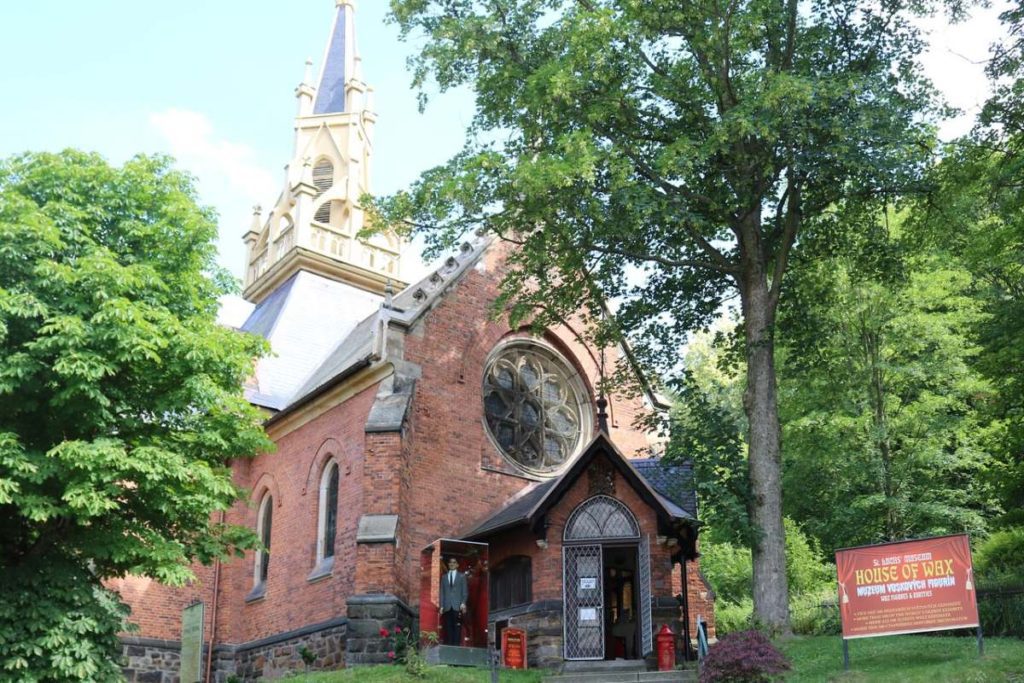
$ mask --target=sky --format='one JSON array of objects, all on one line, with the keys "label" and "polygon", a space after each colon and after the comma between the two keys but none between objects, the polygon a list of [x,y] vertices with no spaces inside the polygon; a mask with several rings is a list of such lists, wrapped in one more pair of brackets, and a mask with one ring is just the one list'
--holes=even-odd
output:
[{"label": "sky", "polygon": [[[117,164],[138,153],[167,153],[197,178],[201,201],[216,208],[220,216],[219,252],[222,265],[241,277],[244,257],[241,235],[248,229],[254,204],[271,205],[284,185],[284,167],[292,155],[295,86],[301,81],[307,57],[319,65],[335,11],[335,0],[178,0],[168,3],[139,0],[1,0],[0,15],[4,38],[0,43],[0,158],[24,151],[57,151],[70,146],[98,152]],[[468,91],[432,95],[426,113],[420,114],[405,61],[418,44],[400,42],[397,26],[386,22],[387,0],[359,0],[356,17],[358,41],[366,81],[376,89],[377,124],[373,192],[385,194],[407,187],[423,171],[445,161],[460,149],[474,104]],[[994,2],[995,8],[979,11],[969,22],[951,27],[941,18],[926,22],[931,46],[924,60],[926,72],[963,116],[943,124],[939,134],[947,139],[967,131],[988,90],[983,70],[989,44],[999,35],[998,12],[1006,3]],[[403,255],[403,279],[414,280],[425,271],[414,242]]]}]

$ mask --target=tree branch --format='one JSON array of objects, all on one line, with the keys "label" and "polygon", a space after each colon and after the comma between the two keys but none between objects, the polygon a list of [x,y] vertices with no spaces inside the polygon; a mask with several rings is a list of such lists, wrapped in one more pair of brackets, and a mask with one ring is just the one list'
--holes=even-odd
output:
[{"label": "tree branch", "polygon": [[739,268],[734,266],[723,267],[713,262],[696,259],[672,259],[664,256],[613,247],[605,247],[591,244],[590,248],[600,253],[620,256],[637,261],[655,263],[672,268],[696,268],[709,270],[726,275],[734,275],[739,273]]},{"label": "tree branch", "polygon": [[785,225],[776,256],[769,293],[769,303],[771,310],[775,310],[779,301],[783,279],[788,263],[789,256],[801,223],[801,189],[798,181],[794,182],[793,174],[790,172],[788,179],[788,189],[789,194]]}]

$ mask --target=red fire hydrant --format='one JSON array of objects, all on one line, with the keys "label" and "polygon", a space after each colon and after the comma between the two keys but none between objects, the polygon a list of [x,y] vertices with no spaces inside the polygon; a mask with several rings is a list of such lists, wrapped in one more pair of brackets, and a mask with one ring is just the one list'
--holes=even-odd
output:
[{"label": "red fire hydrant", "polygon": [[675,635],[666,623],[656,636],[657,648],[658,671],[672,671],[675,667]]}]

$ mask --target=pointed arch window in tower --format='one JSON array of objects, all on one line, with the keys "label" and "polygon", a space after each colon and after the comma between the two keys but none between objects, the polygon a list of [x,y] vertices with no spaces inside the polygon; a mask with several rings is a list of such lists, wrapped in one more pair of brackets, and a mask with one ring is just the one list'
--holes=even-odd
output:
[{"label": "pointed arch window in tower", "polygon": [[322,158],[316,162],[313,171],[313,183],[317,190],[316,197],[320,196],[325,192],[332,187],[334,178],[334,168],[333,163],[328,159]]},{"label": "pointed arch window in tower", "polygon": [[314,216],[314,221],[324,224],[330,224],[332,215],[332,205],[336,203],[328,201],[323,203],[317,210]]}]

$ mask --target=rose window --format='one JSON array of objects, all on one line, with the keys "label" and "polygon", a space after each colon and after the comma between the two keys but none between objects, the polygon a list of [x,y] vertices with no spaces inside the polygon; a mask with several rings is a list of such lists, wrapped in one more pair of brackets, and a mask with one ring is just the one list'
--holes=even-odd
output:
[{"label": "rose window", "polygon": [[533,344],[516,343],[506,346],[496,353],[486,367],[484,381],[484,403],[486,423],[491,435],[504,454],[525,470],[539,474],[557,471],[578,449],[585,431],[589,428],[589,412],[583,409],[584,388],[578,376],[563,359],[547,349]]}]

